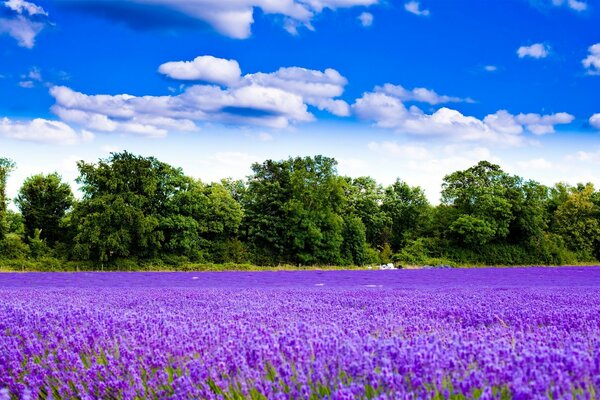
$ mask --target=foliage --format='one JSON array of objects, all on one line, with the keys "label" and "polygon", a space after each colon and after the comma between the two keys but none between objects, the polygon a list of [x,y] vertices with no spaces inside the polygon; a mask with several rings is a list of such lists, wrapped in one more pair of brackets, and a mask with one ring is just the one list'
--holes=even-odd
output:
[{"label": "foliage", "polygon": [[253,173],[245,180],[226,179],[215,183],[206,183],[185,175],[182,170],[153,158],[121,152],[94,163],[78,162],[82,199],[75,201],[69,187],[55,174],[33,176],[26,179],[15,201],[20,213],[7,209],[4,191],[6,179],[15,165],[7,159],[0,159],[0,188],[3,201],[0,205],[0,259],[10,263],[15,259],[32,268],[45,259],[50,269],[57,262],[83,269],[149,270],[202,268],[206,265],[296,266],[358,266],[392,262],[415,265],[442,263],[454,265],[568,264],[595,262],[600,256],[600,195],[590,183],[572,186],[562,183],[550,187],[506,173],[497,165],[483,161],[470,168],[447,175],[443,182],[441,204],[432,207],[421,188],[411,186],[399,179],[385,188],[369,177],[340,177],[335,159],[322,156],[269,160],[252,165]]},{"label": "foliage", "polygon": [[393,250],[398,250],[405,246],[407,242],[420,236],[427,230],[430,222],[431,212],[431,208],[423,190],[419,187],[411,187],[406,183],[398,179],[394,184],[386,188],[381,208],[383,212],[387,215],[389,219],[390,243]]},{"label": "foliage", "polygon": [[74,198],[71,189],[69,185],[61,181],[61,177],[54,172],[53,174],[45,175],[40,174],[32,176],[26,179],[21,188],[15,202],[20,210],[24,223],[24,233],[26,237],[32,237],[39,231],[38,236],[51,245],[63,240],[65,232],[61,225],[61,221],[72,206],[74,202]]},{"label": "foliage", "polygon": [[6,187],[7,179],[10,174],[16,166],[12,160],[5,158],[0,158],[0,240],[3,240],[7,232],[6,219],[7,208]]},{"label": "foliage", "polygon": [[336,264],[340,261],[344,222],[341,213],[345,199],[343,193],[343,181],[336,173],[336,160],[321,156],[303,158],[299,157],[277,162],[270,160],[252,166],[253,174],[249,177],[245,224],[250,242],[260,251],[269,263],[291,262],[297,264]]},{"label": "foliage", "polygon": [[569,194],[565,200],[556,209],[554,213],[554,218],[556,230],[566,241],[568,248],[588,256],[592,255],[597,244],[600,240],[600,222],[599,224],[600,208],[593,202],[594,188],[592,184],[569,189]]}]

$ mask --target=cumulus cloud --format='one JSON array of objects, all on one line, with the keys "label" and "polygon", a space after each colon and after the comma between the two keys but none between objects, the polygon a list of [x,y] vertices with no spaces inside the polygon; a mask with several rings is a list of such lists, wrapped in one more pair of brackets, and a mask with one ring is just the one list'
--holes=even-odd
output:
[{"label": "cumulus cloud", "polygon": [[233,84],[240,79],[241,74],[241,70],[237,61],[218,58],[211,56],[200,56],[191,61],[185,61],[169,62],[162,64],[159,68],[159,72],[169,77],[177,80],[198,81],[202,81],[224,85],[229,85]]},{"label": "cumulus cloud", "polygon": [[519,58],[529,57],[538,59],[542,58],[546,58],[549,54],[550,50],[549,46],[542,43],[538,43],[528,46],[522,46],[517,50],[517,54]]},{"label": "cumulus cloud", "polygon": [[554,126],[561,124],[569,124],[575,119],[573,115],[563,112],[547,115],[543,115],[532,113],[524,114],[520,114],[515,117],[516,121],[526,127],[531,133],[538,135],[542,135],[555,132]]},{"label": "cumulus cloud", "polygon": [[[50,94],[56,99],[52,111],[64,121],[73,123],[94,131],[134,133],[149,136],[164,136],[170,131],[196,131],[198,122],[214,122],[282,128],[292,124],[314,120],[314,116],[309,110],[309,106],[340,116],[350,115],[350,106],[338,97],[343,93],[347,80],[334,69],[319,71],[296,67],[283,68],[271,73],[262,72],[240,76],[236,74],[197,66],[189,68],[193,71],[200,71],[206,81],[219,82],[223,85],[197,84],[185,87],[180,94],[169,96],[95,95],[85,94],[64,86],[51,87]],[[169,71],[172,77],[182,76],[186,80],[190,75],[186,64],[179,64]],[[210,67],[219,64],[236,67],[238,62],[211,58]],[[184,65],[185,73],[178,69]]]},{"label": "cumulus cloud", "polygon": [[497,66],[491,65],[486,65],[485,67],[484,65],[484,70],[488,72],[494,72],[498,70]]},{"label": "cumulus cloud", "polygon": [[600,129],[600,113],[596,113],[590,117],[589,122],[591,126],[597,128],[595,129]]},{"label": "cumulus cloud", "polygon": [[281,68],[275,72],[271,73],[258,73],[246,75],[243,79],[242,85],[254,85],[262,87],[276,88],[300,96],[306,104],[316,107],[320,110],[325,110],[337,116],[346,116],[350,115],[350,106],[344,101],[336,98],[342,95],[347,81],[338,71],[329,68],[324,71],[313,70],[297,67],[289,67],[287,68]]},{"label": "cumulus cloud", "polygon": [[366,12],[364,12],[359,15],[358,19],[363,27],[368,27],[372,25],[373,23],[374,18],[373,14]]},{"label": "cumulus cloud", "polygon": [[73,144],[89,140],[93,137],[91,133],[86,131],[78,133],[68,125],[60,121],[55,121],[38,118],[31,120],[14,120],[5,117],[0,119],[0,136],[6,138],[24,141],[47,143],[68,144]]},{"label": "cumulus cloud", "polygon": [[586,69],[588,74],[593,75],[600,75],[600,42],[589,47],[589,53],[587,57],[581,62]]},{"label": "cumulus cloud", "polygon": [[427,103],[433,105],[444,103],[459,102],[472,102],[472,100],[444,95],[440,95],[433,90],[420,87],[409,90],[400,85],[395,85],[387,83],[382,86],[378,86],[375,88],[375,92],[389,95],[403,101],[410,101]]},{"label": "cumulus cloud", "polygon": [[27,48],[33,48],[35,44],[35,40],[38,34],[49,24],[47,12],[41,7],[33,3],[23,0],[8,0],[0,4],[0,34],[4,33],[9,35],[16,40],[19,46]]},{"label": "cumulus cloud", "polygon": [[333,10],[358,6],[367,6],[376,4],[379,0],[229,0],[225,1],[203,0],[125,0],[121,1],[91,0],[82,1],[74,0],[57,0],[64,5],[127,22],[132,26],[138,28],[189,26],[198,21],[206,23],[222,34],[234,38],[243,39],[249,37],[251,33],[251,27],[254,22],[254,9],[260,9],[264,15],[277,15],[282,16],[287,30],[292,32],[302,25],[312,29],[311,20],[325,9]]},{"label": "cumulus cloud", "polygon": [[364,93],[362,97],[356,100],[352,107],[359,118],[372,121],[379,127],[392,129],[402,133],[427,136],[438,136],[461,141],[486,141],[500,143],[508,145],[517,145],[523,143],[524,139],[522,133],[526,130],[537,135],[552,133],[557,124],[567,124],[573,121],[574,117],[566,113],[560,113],[548,115],[530,114],[523,114],[513,115],[503,109],[482,119],[464,115],[460,112],[443,106],[430,115],[414,105],[407,107],[404,103],[405,99],[404,92],[399,91],[397,96],[391,91],[387,91],[377,88],[372,92]]},{"label": "cumulus cloud", "polygon": [[410,1],[406,3],[405,3],[404,7],[406,11],[419,16],[428,16],[430,15],[430,11],[426,9],[422,9],[419,1]]}]

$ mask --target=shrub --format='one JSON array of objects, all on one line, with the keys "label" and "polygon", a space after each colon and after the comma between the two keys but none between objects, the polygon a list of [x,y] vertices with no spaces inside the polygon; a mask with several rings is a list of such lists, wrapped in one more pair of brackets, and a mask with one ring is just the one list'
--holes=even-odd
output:
[{"label": "shrub", "polygon": [[0,258],[9,259],[24,259],[29,256],[30,252],[29,246],[25,243],[23,241],[19,235],[12,233],[8,233],[4,239],[0,241]]}]

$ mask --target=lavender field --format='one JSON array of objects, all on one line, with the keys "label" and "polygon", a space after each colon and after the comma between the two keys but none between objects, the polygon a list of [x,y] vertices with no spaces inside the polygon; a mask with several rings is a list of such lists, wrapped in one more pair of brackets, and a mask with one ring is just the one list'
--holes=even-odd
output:
[{"label": "lavender field", "polygon": [[0,274],[0,398],[93,399],[99,398],[148,399],[306,399],[469,398],[528,399],[597,398],[600,394],[600,267],[451,270],[225,273],[70,273]]}]

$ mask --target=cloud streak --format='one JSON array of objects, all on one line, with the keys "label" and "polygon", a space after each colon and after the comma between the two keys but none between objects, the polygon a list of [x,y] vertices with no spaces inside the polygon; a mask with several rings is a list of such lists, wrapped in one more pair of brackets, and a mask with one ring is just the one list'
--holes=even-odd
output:
[{"label": "cloud streak", "polygon": [[254,22],[254,10],[259,9],[264,15],[275,15],[282,16],[288,31],[295,31],[299,25],[312,28],[311,21],[326,9],[334,10],[359,6],[368,6],[376,4],[379,0],[229,0],[225,1],[203,0],[123,0],[118,2],[105,0],[88,0],[84,1],[68,0],[57,0],[64,5],[126,22],[132,26],[142,28],[152,26],[160,27],[181,25],[186,26],[193,25],[194,21],[200,21],[209,25],[218,32],[231,38],[244,39],[251,35],[251,27]]}]

